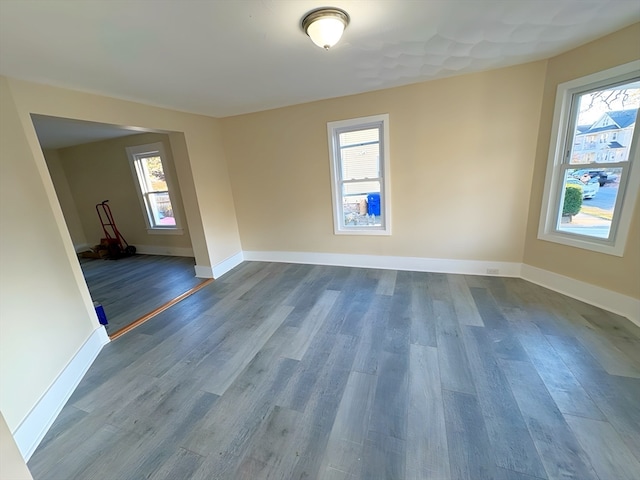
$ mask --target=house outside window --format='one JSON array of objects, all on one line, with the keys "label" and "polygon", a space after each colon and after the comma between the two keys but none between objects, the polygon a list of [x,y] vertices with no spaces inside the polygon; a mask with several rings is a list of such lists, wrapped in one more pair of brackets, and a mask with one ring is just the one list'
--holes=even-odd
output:
[{"label": "house outside window", "polygon": [[386,114],[327,123],[331,169],[334,227],[334,234],[371,235],[391,235],[391,229],[389,136],[388,132],[389,116]]},{"label": "house outside window", "polygon": [[162,142],[126,148],[135,182],[137,191],[147,227],[148,233],[166,233],[179,234],[183,233],[180,220],[174,207],[175,203],[172,198],[172,189],[173,181],[166,166],[166,156]]},{"label": "house outside window", "polygon": [[640,61],[628,64],[559,85],[558,89],[538,238],[600,252],[622,256],[640,181],[640,165],[638,143],[639,129],[635,129],[640,105]]}]

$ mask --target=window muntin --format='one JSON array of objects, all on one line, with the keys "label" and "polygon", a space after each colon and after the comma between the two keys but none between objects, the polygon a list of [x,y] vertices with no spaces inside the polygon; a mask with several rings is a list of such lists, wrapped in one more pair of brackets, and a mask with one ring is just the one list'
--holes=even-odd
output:
[{"label": "window muntin", "polygon": [[129,147],[127,151],[136,182],[136,187],[145,216],[145,220],[149,231],[156,232],[181,233],[180,223],[175,211],[175,205],[171,197],[171,181],[165,163],[166,157],[161,143]]},{"label": "window muntin", "polygon": [[328,129],[330,150],[334,217],[334,230],[336,234],[361,234],[386,235],[390,234],[389,178],[388,137],[387,129],[388,114],[370,117],[328,123]]},{"label": "window muntin", "polygon": [[[560,85],[559,84],[543,206],[539,234],[542,239],[616,255],[622,255],[637,190],[638,176],[638,131],[635,127],[640,105],[640,77],[634,63]],[[582,190],[581,206],[567,214],[567,205],[573,201],[567,189],[576,186]],[[569,185],[577,179],[582,185]]]}]

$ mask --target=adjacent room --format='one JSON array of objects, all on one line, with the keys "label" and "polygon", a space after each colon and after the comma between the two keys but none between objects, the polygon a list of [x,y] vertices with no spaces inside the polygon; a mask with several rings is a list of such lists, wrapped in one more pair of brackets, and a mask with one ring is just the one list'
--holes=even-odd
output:
[{"label": "adjacent room", "polygon": [[[329,6],[310,0],[76,2],[0,1],[0,386],[1,478],[15,479],[514,479],[638,480],[640,460],[640,129],[635,128],[640,102],[640,7],[636,1],[372,1],[339,0]],[[98,206],[107,200],[121,236],[109,241]],[[103,326],[95,301],[106,304],[114,325]]]},{"label": "adjacent room", "polygon": [[67,227],[92,299],[97,305],[110,338],[115,338],[158,311],[202,287],[209,280],[197,278],[194,270],[195,262],[168,135],[160,132],[144,132],[119,126],[37,115],[32,119]]}]

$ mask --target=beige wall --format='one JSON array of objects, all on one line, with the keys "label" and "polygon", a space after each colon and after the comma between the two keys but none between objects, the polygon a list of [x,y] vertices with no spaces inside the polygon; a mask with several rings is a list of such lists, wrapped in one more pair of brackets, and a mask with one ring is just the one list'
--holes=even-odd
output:
[{"label": "beige wall", "polygon": [[3,416],[0,413],[0,478],[8,480],[33,480],[33,479],[14,440]]},{"label": "beige wall", "polygon": [[94,331],[99,328],[91,300],[78,263],[70,236],[30,117],[31,113],[172,132],[169,136],[178,175],[197,263],[203,266],[215,265],[241,250],[226,163],[220,142],[218,120],[154,107],[0,77],[0,196],[0,400],[0,408],[11,431],[15,430]]},{"label": "beige wall", "polygon": [[536,155],[524,256],[524,263],[530,265],[589,283],[636,298],[640,298],[640,223],[638,217],[640,210],[637,198],[635,204],[635,212],[628,239],[624,256],[618,257],[539,240],[537,236],[549,146],[556,91],[558,84],[635,60],[640,59],[640,23],[549,60],[545,85]]},{"label": "beige wall", "polygon": [[[318,252],[521,262],[545,68],[544,61],[503,69],[222,119],[222,127],[244,250]],[[337,236],[333,233],[327,129],[326,122],[382,113],[389,113],[393,236],[388,237]]]},{"label": "beige wall", "polygon": [[[126,151],[127,147],[159,142],[163,144],[166,155],[165,169],[176,179],[176,174],[168,135],[155,133],[146,133],[91,143],[57,150],[70,189],[73,193],[79,217],[88,241],[91,246],[98,244],[104,234],[94,206],[107,198],[118,228],[129,244],[139,246],[149,246],[168,249],[174,247],[191,249],[191,243],[185,214],[182,204],[181,190],[178,183],[172,193],[175,202],[174,209],[183,221],[183,235],[149,234],[140,204]],[[66,210],[62,204],[66,219]]]},{"label": "beige wall", "polygon": [[76,256],[69,235],[64,223],[59,205],[49,200],[56,194],[48,177],[44,161],[38,166],[33,158],[34,148],[39,151],[39,145],[30,145],[19,118],[5,79],[0,79],[0,232],[0,400],[0,409],[13,432],[95,329],[99,328],[86,286],[81,289],[82,275],[78,263],[70,260]]},{"label": "beige wall", "polygon": [[45,159],[66,223],[68,229],[74,245],[74,247],[86,246],[87,240],[78,212],[74,198],[61,162],[58,150],[52,149],[43,150]]}]

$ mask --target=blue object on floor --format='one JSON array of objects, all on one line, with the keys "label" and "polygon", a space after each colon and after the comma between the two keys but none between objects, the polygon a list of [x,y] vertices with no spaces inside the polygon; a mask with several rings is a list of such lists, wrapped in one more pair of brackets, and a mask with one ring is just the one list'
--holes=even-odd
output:
[{"label": "blue object on floor", "polygon": [[367,212],[369,215],[373,215],[380,216],[380,193],[372,193],[367,195],[367,206],[368,204]]},{"label": "blue object on floor", "polygon": [[107,325],[108,323],[107,317],[103,307],[99,302],[94,302],[94,305],[96,313],[98,317],[99,323],[102,325]]}]

